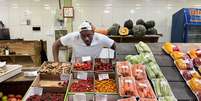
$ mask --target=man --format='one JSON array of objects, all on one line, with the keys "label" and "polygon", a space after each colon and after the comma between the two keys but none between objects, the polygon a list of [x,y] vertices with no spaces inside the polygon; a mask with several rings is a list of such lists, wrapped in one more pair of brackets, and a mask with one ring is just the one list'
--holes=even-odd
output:
[{"label": "man", "polygon": [[73,51],[72,56],[72,61],[74,61],[75,57],[77,57],[90,56],[96,58],[94,57],[99,57],[100,53],[102,49],[102,48],[106,47],[111,48],[115,50],[115,44],[114,40],[111,39],[104,35],[97,33],[95,33],[93,29],[93,25],[90,22],[86,21],[82,23],[79,29],[80,29],[80,32],[75,32],[69,33],[66,35],[62,37],[54,43],[52,48],[54,60],[55,62],[59,62],[58,56],[59,52],[59,47],[63,46],[67,46],[72,47]]}]

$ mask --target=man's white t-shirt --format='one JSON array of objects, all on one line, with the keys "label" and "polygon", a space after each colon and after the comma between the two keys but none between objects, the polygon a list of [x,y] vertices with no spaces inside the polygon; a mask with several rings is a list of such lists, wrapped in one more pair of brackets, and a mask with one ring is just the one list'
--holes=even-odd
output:
[{"label": "man's white t-shirt", "polygon": [[90,56],[94,58],[99,57],[100,51],[101,53],[102,48],[106,47],[110,48],[113,44],[114,42],[115,41],[111,39],[106,36],[99,33],[94,33],[93,39],[91,45],[89,46],[87,46],[81,38],[80,33],[78,32],[71,32],[73,33],[68,33],[68,34],[60,38],[60,40],[62,44],[62,45],[72,47],[73,51],[72,56],[72,61],[74,61],[74,58],[77,57]]}]

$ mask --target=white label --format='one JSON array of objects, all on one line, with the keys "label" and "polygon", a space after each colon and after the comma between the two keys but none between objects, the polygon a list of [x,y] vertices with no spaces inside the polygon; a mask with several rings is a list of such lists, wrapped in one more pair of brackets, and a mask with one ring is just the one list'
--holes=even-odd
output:
[{"label": "white label", "polygon": [[126,65],[122,65],[124,66],[120,66],[123,68],[130,68]]},{"label": "white label", "polygon": [[62,73],[60,76],[60,80],[63,81],[68,81],[69,79],[69,75]]},{"label": "white label", "polygon": [[89,61],[91,61],[91,57],[89,56],[84,56],[86,57],[82,57],[82,62]]},{"label": "white label", "polygon": [[107,95],[103,95],[97,94],[96,96],[96,100],[94,101],[109,101],[107,99]]},{"label": "white label", "polygon": [[103,48],[100,53],[99,58],[114,58],[115,52],[113,49],[105,48]]},{"label": "white label", "polygon": [[143,70],[139,69],[137,69],[136,72],[143,72]]},{"label": "white label", "polygon": [[191,62],[187,59],[183,61],[187,64],[188,64]]},{"label": "white label", "polygon": [[109,79],[109,75],[107,74],[99,74],[98,76],[100,81],[101,80]]},{"label": "white label", "polygon": [[146,84],[140,83],[139,82],[139,86],[147,88],[148,86]]},{"label": "white label", "polygon": [[75,93],[77,94],[73,95],[73,101],[86,101],[86,95],[83,93]]},{"label": "white label", "polygon": [[127,79],[126,78],[125,83],[133,83],[133,80],[129,79]]},{"label": "white label", "polygon": [[197,53],[200,54],[201,52],[201,50],[198,50]]},{"label": "white label", "polygon": [[78,79],[87,80],[88,73],[86,72],[77,72],[77,77]]}]

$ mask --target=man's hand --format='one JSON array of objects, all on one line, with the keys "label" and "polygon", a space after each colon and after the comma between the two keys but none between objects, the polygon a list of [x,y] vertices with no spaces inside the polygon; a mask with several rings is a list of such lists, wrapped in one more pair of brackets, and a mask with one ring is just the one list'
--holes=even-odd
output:
[{"label": "man's hand", "polygon": [[54,42],[52,47],[52,51],[54,60],[54,62],[59,62],[59,57],[58,59],[59,53],[59,49],[62,45],[63,46],[60,41],[61,40],[58,40]]}]

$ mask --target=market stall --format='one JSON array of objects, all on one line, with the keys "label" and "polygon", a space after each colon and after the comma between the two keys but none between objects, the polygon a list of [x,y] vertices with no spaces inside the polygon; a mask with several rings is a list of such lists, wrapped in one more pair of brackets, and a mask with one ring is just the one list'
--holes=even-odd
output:
[{"label": "market stall", "polygon": [[[122,78],[118,72],[118,66],[113,65],[114,68],[115,66],[115,70],[112,70],[108,68],[107,67],[105,71],[96,71],[94,66],[93,68],[92,66],[92,72],[89,67],[89,69],[85,70],[82,64],[90,65],[90,63],[98,64],[94,62],[79,62],[76,64],[73,63],[71,71],[72,75],[67,76],[67,74],[64,79],[68,81],[67,84],[68,86],[63,94],[64,95],[63,99],[71,101],[76,99],[77,96],[80,100],[80,98],[84,98],[87,100],[85,101],[90,101],[94,100],[99,101],[101,96],[105,100],[102,101],[107,101],[110,99],[109,101],[115,101],[122,98],[129,97],[128,95],[123,97],[121,91],[120,86],[123,86],[119,82],[125,79],[127,81],[122,81],[125,82],[130,82],[132,81],[132,77],[127,76]],[[161,70],[162,72],[161,77],[168,81],[168,83],[167,83],[170,87],[170,94],[172,93],[173,98],[175,97],[177,100],[182,101],[194,101],[200,98],[196,98],[196,97],[189,86],[188,86],[180,73],[174,63],[172,58],[167,54],[163,51],[162,47],[164,43],[147,43],[150,48],[152,53],[155,58],[156,62],[159,66],[160,67],[159,71]],[[118,43],[117,46],[117,59],[111,64],[115,64],[119,62],[117,61],[125,61],[125,57],[129,55],[137,56],[139,53],[139,49],[136,49],[135,46],[138,43]],[[159,96],[166,96],[164,95],[159,95],[158,91],[156,91],[155,86],[158,86],[154,84],[158,82],[159,81],[154,81],[147,70],[146,69],[148,79],[147,79],[152,86],[151,88],[152,88],[155,93],[154,94],[158,100],[162,101],[166,101],[165,98]],[[103,82],[107,82],[112,84],[105,87],[116,87],[112,93],[107,93],[106,94],[107,90],[106,88],[105,91],[101,88],[97,88],[101,91],[97,92],[96,84],[105,79],[110,81],[105,81]],[[194,48],[200,48],[200,44],[196,43],[187,44],[179,43],[175,44],[179,46],[180,46],[182,50],[187,52],[187,50]],[[29,93],[30,91],[30,87],[24,98],[28,98],[30,97]],[[31,87],[38,87],[34,82]],[[111,80],[114,80],[115,82],[113,85]],[[45,92],[48,91],[46,87],[42,89],[46,89]],[[91,80],[95,80],[90,84]],[[86,89],[83,89],[87,87],[90,87]],[[112,90],[113,88],[107,88]],[[125,93],[128,94],[133,94],[131,93]],[[100,80],[101,81],[96,81],[96,80]],[[99,84],[103,86],[104,87],[101,83]],[[60,89],[58,88],[53,88],[56,89]],[[133,79],[137,80],[136,78]],[[139,98],[143,99],[142,97]],[[87,59],[86,56],[85,59]],[[50,74],[49,77],[51,77]],[[104,92],[100,93],[102,91]],[[49,76],[44,76],[47,77]],[[61,76],[60,79],[61,81]],[[167,81],[162,81],[165,82]],[[84,85],[82,84],[85,83]]]}]

